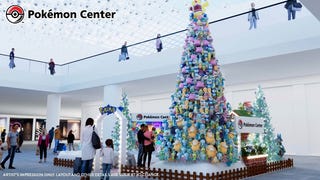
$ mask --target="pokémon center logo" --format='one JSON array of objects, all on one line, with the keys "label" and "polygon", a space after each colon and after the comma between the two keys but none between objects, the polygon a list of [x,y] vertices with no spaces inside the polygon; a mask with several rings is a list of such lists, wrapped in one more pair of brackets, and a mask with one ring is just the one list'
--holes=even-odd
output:
[{"label": "pok\u00e9mon center logo", "polygon": [[6,16],[8,21],[14,24],[16,24],[22,21],[24,17],[24,12],[23,8],[17,5],[13,5],[9,7],[6,12]]}]

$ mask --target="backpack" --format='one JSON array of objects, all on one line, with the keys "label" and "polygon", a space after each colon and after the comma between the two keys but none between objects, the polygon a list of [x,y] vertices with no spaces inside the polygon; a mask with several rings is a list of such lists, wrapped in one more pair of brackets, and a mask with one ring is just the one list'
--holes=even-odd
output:
[{"label": "backpack", "polygon": [[101,147],[101,143],[100,138],[96,132],[95,131],[95,126],[93,126],[92,140],[92,144],[95,149],[100,149]]}]

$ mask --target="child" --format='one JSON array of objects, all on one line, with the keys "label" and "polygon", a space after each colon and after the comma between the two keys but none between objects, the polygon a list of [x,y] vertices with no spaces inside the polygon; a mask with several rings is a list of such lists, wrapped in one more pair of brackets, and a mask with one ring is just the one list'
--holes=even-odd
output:
[{"label": "child", "polygon": [[[0,138],[0,162],[2,160],[3,152],[6,150],[5,145]],[[0,170],[2,170],[3,169],[0,165]]]},{"label": "child", "polygon": [[106,148],[101,149],[100,154],[100,155],[102,158],[103,165],[102,163],[103,171],[103,175],[101,176],[101,180],[104,180],[105,175],[106,176],[106,180],[109,180],[110,173],[113,163],[114,156],[113,143],[112,139],[108,139],[105,141],[106,147]]}]

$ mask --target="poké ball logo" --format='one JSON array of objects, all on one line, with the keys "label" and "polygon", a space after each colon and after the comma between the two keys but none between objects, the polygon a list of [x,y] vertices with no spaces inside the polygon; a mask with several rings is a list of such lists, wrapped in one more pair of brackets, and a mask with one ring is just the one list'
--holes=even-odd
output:
[{"label": "pok\u00e9 ball logo", "polygon": [[24,17],[24,12],[23,8],[17,5],[13,5],[9,7],[6,12],[6,16],[8,21],[14,24],[16,24],[22,21]]},{"label": "pok\u00e9 ball logo", "polygon": [[238,128],[241,129],[243,128],[243,121],[240,119],[238,122]]},{"label": "pok\u00e9 ball logo", "polygon": [[137,120],[142,120],[143,117],[142,114],[137,114],[136,116]]}]

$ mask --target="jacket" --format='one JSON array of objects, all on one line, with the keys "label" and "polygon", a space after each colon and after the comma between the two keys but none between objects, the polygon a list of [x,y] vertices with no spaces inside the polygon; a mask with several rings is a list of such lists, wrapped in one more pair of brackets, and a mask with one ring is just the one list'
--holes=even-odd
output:
[{"label": "jacket", "polygon": [[[48,147],[50,136],[49,138],[49,134],[46,134],[45,144],[47,148]],[[38,140],[38,144],[36,145],[40,146],[42,141],[42,134],[40,134]]]},{"label": "jacket", "polygon": [[253,13],[252,8],[251,10],[248,14],[248,21],[250,21],[254,18],[254,13],[255,15],[257,21],[259,18],[258,12],[259,11],[255,10],[253,15]]}]

